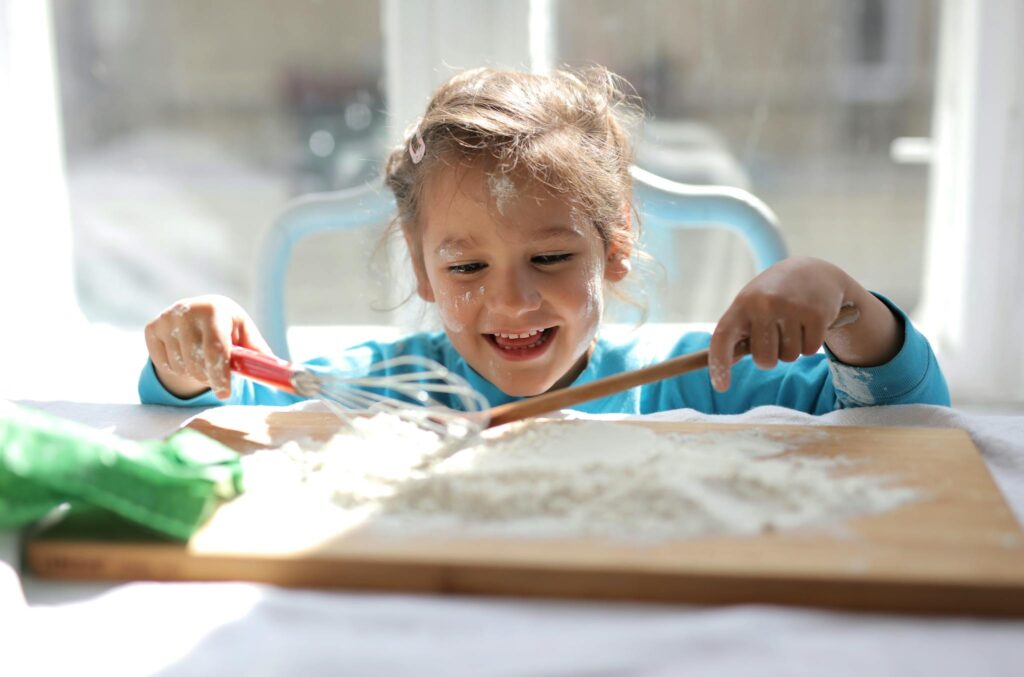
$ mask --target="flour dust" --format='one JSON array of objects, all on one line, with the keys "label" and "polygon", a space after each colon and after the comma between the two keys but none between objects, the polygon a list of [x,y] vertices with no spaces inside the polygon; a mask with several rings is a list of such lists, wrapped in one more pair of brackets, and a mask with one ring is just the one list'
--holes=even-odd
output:
[{"label": "flour dust", "polygon": [[699,434],[663,433],[628,423],[593,420],[536,421],[499,432],[488,431],[481,443],[449,455],[436,436],[394,416],[382,415],[356,421],[357,429],[324,442],[289,443],[280,449],[259,452],[243,460],[249,500],[265,496],[287,511],[281,491],[302,496],[301,504],[338,512],[338,521],[382,533],[410,536],[440,533],[449,536],[595,538],[652,541],[761,533],[778,530],[834,526],[850,518],[887,511],[918,498],[916,491],[896,485],[888,478],[852,474],[849,460],[792,454],[794,447],[759,431],[725,431]]}]

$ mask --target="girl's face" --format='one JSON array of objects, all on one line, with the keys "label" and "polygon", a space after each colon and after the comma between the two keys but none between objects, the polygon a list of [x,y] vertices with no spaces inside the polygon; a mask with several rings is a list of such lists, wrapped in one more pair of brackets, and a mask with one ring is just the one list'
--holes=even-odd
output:
[{"label": "girl's face", "polygon": [[422,266],[417,266],[418,293],[426,300],[436,302],[448,336],[457,350],[477,372],[510,396],[530,396],[570,384],[584,368],[603,312],[603,280],[618,281],[628,272],[628,262],[620,252],[608,252],[594,225],[577,216],[568,204],[533,182],[514,183],[507,176],[494,177],[475,167],[446,170],[428,183],[421,209]]}]

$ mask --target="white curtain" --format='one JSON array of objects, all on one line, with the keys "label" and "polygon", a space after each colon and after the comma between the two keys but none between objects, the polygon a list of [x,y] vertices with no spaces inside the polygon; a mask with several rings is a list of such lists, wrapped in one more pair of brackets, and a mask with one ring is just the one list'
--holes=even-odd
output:
[{"label": "white curtain", "polygon": [[65,334],[83,321],[74,296],[68,204],[64,178],[50,7],[49,2],[38,0],[0,0],[0,149],[0,260],[0,294],[3,300],[3,318],[0,322],[0,350],[11,367],[16,366],[18,352]]},{"label": "white curtain", "polygon": [[920,320],[927,334],[932,338],[953,392],[954,403],[1024,402],[1024,267],[1024,57],[1024,3],[1019,0],[945,0],[942,10],[939,61],[933,132],[935,148],[930,197],[929,236],[923,309]]},{"label": "white curtain", "polygon": [[0,0],[0,217],[0,398],[45,398],[53,395],[54,384],[64,384],[80,361],[67,357],[73,353],[98,362],[95,354],[87,348],[86,324],[75,299],[71,247],[71,232],[64,174],[49,2],[42,0]]}]

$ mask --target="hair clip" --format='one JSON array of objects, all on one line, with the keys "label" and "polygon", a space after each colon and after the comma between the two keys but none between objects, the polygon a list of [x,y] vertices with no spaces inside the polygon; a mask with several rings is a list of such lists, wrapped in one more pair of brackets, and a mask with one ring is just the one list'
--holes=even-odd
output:
[{"label": "hair clip", "polygon": [[425,154],[425,142],[418,128],[414,136],[409,145],[409,155],[414,165],[419,163],[423,158]]}]

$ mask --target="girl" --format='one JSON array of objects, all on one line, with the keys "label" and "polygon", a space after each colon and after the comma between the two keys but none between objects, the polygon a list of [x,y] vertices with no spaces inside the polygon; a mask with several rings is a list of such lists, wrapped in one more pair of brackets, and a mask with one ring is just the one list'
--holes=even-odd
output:
[{"label": "girl", "polygon": [[[415,334],[395,343],[369,342],[313,364],[355,369],[404,353],[432,357],[469,381],[494,405],[584,382],[710,346],[710,368],[580,405],[588,412],[645,413],[687,407],[710,413],[738,413],[759,405],[778,404],[816,414],[853,406],[905,403],[949,404],[947,387],[929,345],[900,310],[882,296],[872,294],[837,266],[812,258],[790,258],[761,273],[742,289],[710,335],[694,332],[661,347],[635,338],[618,342],[599,336],[605,290],[629,276],[637,231],[632,218],[630,166],[631,153],[623,118],[631,110],[613,75],[601,69],[545,76],[481,69],[458,74],[436,92],[419,124],[387,160],[385,181],[396,197],[398,213],[392,227],[400,229],[408,248],[420,297],[437,306],[445,332]],[[145,335],[150,358],[139,385],[142,402],[202,406],[218,403],[288,404],[298,398],[240,378],[233,381],[227,365],[232,344],[271,352],[244,309],[225,297],[208,296],[179,301],[147,325]],[[828,329],[843,306],[853,304],[861,314],[851,325]],[[733,364],[733,349],[743,338],[750,341],[752,356]]]}]

